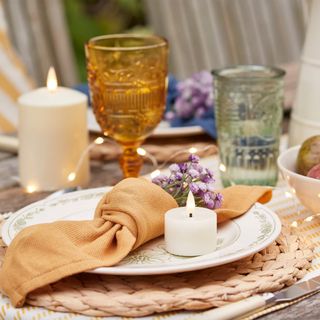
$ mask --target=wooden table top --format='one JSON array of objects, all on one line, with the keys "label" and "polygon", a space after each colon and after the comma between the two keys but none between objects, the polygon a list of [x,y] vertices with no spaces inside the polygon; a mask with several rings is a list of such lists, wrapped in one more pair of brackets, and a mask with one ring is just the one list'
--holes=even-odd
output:
[{"label": "wooden table top", "polygon": [[[50,194],[49,192],[37,192],[30,194],[26,193],[19,185],[18,178],[18,159],[16,155],[4,152],[0,152],[0,213],[8,212],[12,212],[21,208],[33,202],[44,198]],[[260,319],[270,320],[295,319],[302,319],[306,320],[311,319],[320,319],[320,293],[313,296],[287,308],[259,318]],[[121,180],[121,173],[116,159],[105,163],[97,161],[91,161],[91,181],[88,187],[89,188],[115,184]],[[145,163],[141,174],[145,174],[153,170],[151,164]]]}]

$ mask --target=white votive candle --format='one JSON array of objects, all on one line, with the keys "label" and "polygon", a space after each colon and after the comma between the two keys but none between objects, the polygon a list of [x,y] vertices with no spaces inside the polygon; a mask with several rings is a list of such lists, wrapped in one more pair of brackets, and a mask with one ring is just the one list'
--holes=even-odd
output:
[{"label": "white votive candle", "polygon": [[217,235],[217,217],[215,212],[209,209],[198,207],[189,207],[187,203],[187,207],[180,207],[169,210],[165,215],[165,245],[168,252],[175,255],[186,256],[194,256],[203,255],[212,252],[216,249]]},{"label": "white votive candle", "polygon": [[53,190],[66,187],[77,186],[85,186],[89,180],[89,163],[88,156],[85,152],[88,145],[87,114],[87,99],[86,95],[71,89],[57,86],[57,82],[54,71],[52,68],[48,75],[47,87],[39,88],[23,95],[18,99],[19,107],[19,172],[21,185],[28,190],[36,191],[41,190]]}]

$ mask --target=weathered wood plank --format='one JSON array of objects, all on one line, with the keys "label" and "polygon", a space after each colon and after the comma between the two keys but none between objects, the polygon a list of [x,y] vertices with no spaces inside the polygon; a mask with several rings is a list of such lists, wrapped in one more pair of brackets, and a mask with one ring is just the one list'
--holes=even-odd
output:
[{"label": "weathered wood plank", "polygon": [[[40,192],[28,193],[19,186],[18,177],[18,161],[17,157],[12,157],[1,160],[0,161],[0,212],[15,211],[35,201],[37,201],[49,195],[52,192]],[[122,174],[117,161],[105,162],[107,163],[96,161],[91,161],[91,180],[87,188],[91,188],[112,185],[114,185],[122,179]],[[142,175],[148,173],[152,170],[152,166],[148,163],[145,163],[142,171]]]},{"label": "weathered wood plank", "polygon": [[13,155],[11,153],[3,152],[0,151],[0,161],[5,159],[13,157]]},{"label": "weathered wood plank", "polygon": [[[290,307],[274,313],[265,316],[258,319],[273,320],[281,320],[283,319],[294,320],[298,319],[311,320],[319,318],[319,308],[320,304],[319,300],[320,294],[318,294]],[[38,192],[30,194],[26,193],[23,189],[17,186],[6,189],[0,190],[0,212],[8,212],[17,210],[31,203],[44,198],[50,193],[46,192]],[[91,170],[92,178],[89,187],[97,187],[107,185],[112,185],[118,182],[121,178],[121,172],[117,161],[104,162],[91,161]],[[3,157],[0,161],[0,181],[2,181],[4,176],[8,181],[8,176],[13,175],[17,175],[17,157],[13,157],[11,154],[0,153],[0,159]],[[147,173],[152,169],[150,164],[145,163],[142,173]]]},{"label": "weathered wood plank", "polygon": [[320,309],[319,311],[320,303],[320,294],[316,294],[298,303],[291,306],[278,311],[274,312],[262,317],[259,317],[259,319],[264,320],[301,320],[299,319],[308,320],[315,320],[320,318]]},{"label": "weathered wood plank", "polygon": [[18,186],[19,185],[18,180],[18,164],[17,157],[9,157],[2,159],[0,162],[0,190],[6,189]]},{"label": "weathered wood plank", "polygon": [[51,193],[45,192],[37,192],[30,194],[26,193],[23,189],[19,187],[18,187],[7,189],[3,191],[0,191],[0,212],[4,213],[5,212],[13,212],[25,206],[34,202],[42,199]]}]

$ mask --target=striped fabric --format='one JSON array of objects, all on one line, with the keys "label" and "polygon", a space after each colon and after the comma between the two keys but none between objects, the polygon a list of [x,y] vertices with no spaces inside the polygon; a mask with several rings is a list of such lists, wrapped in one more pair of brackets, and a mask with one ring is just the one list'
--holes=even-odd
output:
[{"label": "striped fabric", "polygon": [[33,87],[33,83],[26,73],[22,63],[12,47],[7,35],[7,29],[3,12],[2,4],[0,1],[0,132],[12,132],[16,130],[17,122],[17,112],[16,99],[24,92],[28,91]]},{"label": "striped fabric", "polygon": [[78,81],[74,52],[72,46],[64,10],[64,0],[3,0],[3,6],[8,26],[9,34],[11,41],[21,56],[23,62],[31,76],[38,86],[44,86],[46,79],[48,70],[50,66],[54,66],[60,83],[66,86],[74,86]]},{"label": "striped fabric", "polygon": [[308,16],[308,1],[303,0],[175,0],[144,0],[148,20],[155,33],[162,35],[169,40],[171,49],[171,72],[181,79],[189,76],[194,72],[204,69],[210,70],[232,64],[268,64],[272,65],[299,60],[305,33]]}]

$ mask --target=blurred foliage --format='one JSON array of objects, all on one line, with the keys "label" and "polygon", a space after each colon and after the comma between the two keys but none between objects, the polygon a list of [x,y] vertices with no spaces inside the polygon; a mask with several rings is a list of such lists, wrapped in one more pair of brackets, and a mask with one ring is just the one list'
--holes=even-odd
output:
[{"label": "blurred foliage", "polygon": [[84,52],[84,45],[87,40],[94,36],[106,34],[121,33],[130,31],[141,32],[145,32],[145,21],[142,0],[64,0],[64,4],[71,38],[75,52],[76,60],[81,81],[86,81],[85,57]]}]

